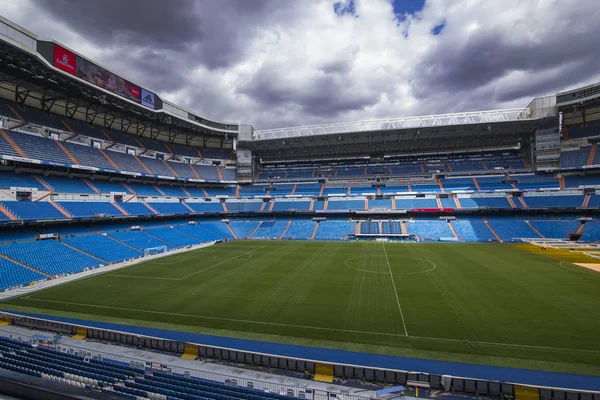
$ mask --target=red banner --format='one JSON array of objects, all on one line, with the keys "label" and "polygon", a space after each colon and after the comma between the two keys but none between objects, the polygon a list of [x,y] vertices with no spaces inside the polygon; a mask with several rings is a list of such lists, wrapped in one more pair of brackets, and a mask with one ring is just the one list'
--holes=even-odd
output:
[{"label": "red banner", "polygon": [[77,65],[76,61],[77,59],[76,55],[72,52],[54,43],[54,66],[64,71],[73,75],[76,75],[76,69]]},{"label": "red banner", "polygon": [[455,210],[452,208],[420,208],[418,209],[412,209],[412,212],[431,213],[444,212],[452,212]]}]

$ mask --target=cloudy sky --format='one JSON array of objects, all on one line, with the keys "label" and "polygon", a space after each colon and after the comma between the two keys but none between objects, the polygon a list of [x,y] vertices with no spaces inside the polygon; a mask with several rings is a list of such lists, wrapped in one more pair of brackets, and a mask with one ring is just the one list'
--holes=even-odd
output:
[{"label": "cloudy sky", "polygon": [[295,0],[0,0],[0,14],[43,37],[54,39],[175,103],[210,118],[254,124],[256,129],[398,117],[404,116],[525,106],[534,97],[600,81],[600,52],[597,47],[600,36],[600,10],[597,0]]}]

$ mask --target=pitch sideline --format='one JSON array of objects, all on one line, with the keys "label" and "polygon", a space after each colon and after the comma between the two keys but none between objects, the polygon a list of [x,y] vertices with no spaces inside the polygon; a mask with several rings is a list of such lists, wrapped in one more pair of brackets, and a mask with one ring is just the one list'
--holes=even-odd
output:
[{"label": "pitch sideline", "polygon": [[[409,339],[420,339],[436,341],[464,342],[464,340],[447,338],[443,338],[420,336],[407,336],[402,334],[375,332],[310,326],[271,322],[247,320],[219,317],[204,316],[178,313],[136,309],[121,307],[94,305],[82,303],[60,301],[56,300],[36,299],[25,297],[23,298],[26,300],[87,307],[119,310],[162,315],[171,315],[191,318],[216,320],[245,323],[286,327],[341,332],[397,337],[403,337]],[[573,352],[571,351],[590,353],[596,353],[600,354],[600,350],[580,349],[542,346],[492,342],[480,341],[470,341],[475,344],[530,348]]]}]

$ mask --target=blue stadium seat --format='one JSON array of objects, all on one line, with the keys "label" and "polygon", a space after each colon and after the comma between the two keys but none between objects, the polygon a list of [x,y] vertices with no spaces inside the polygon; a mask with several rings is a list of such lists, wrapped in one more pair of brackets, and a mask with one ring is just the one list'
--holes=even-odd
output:
[{"label": "blue stadium seat", "polygon": [[45,240],[34,242],[23,242],[4,245],[0,246],[0,253],[4,254],[20,262],[51,275],[56,275],[69,274],[82,271],[87,268],[94,268],[101,264],[101,261],[74,250],[63,244],[54,240]]}]

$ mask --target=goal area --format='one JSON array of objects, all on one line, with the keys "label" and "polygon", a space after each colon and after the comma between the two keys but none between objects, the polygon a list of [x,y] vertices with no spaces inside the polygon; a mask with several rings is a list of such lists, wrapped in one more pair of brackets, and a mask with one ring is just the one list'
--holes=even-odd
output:
[{"label": "goal area", "polygon": [[159,246],[157,247],[145,248],[144,251],[144,256],[154,255],[155,254],[166,253],[167,251],[167,246]]}]

